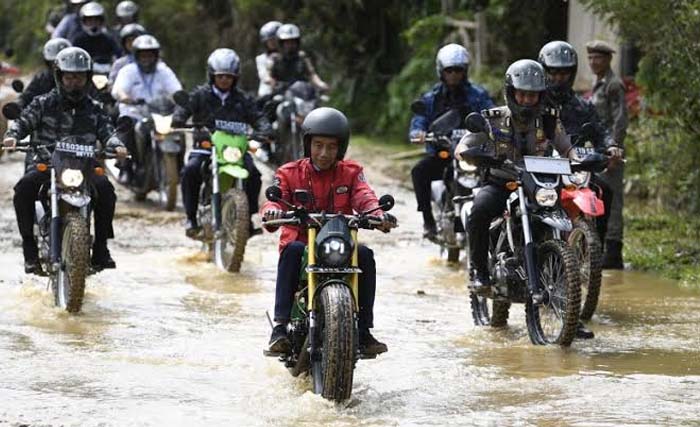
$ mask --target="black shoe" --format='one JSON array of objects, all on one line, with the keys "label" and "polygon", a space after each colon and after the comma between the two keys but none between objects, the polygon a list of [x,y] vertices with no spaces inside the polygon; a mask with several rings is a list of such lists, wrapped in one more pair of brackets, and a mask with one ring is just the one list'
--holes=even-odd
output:
[{"label": "black shoe", "polygon": [[368,329],[361,329],[359,332],[359,349],[360,353],[364,355],[375,356],[379,354],[387,352],[388,348],[386,344],[380,342],[373,337]]},{"label": "black shoe", "polygon": [[592,331],[586,328],[583,323],[579,321],[578,326],[577,324],[576,337],[578,339],[592,339],[596,336],[595,335]]},{"label": "black shoe", "polygon": [[91,259],[91,264],[92,268],[96,271],[101,271],[105,269],[116,269],[116,264],[106,246],[102,247],[97,246],[93,248],[93,251]]},{"label": "black shoe", "polygon": [[188,238],[194,239],[198,237],[201,233],[202,231],[202,227],[198,226],[195,221],[188,221],[185,227],[186,227],[185,233]]},{"label": "black shoe", "polygon": [[25,261],[24,266],[25,273],[28,274],[44,275],[44,273],[38,260],[32,260],[28,261]]},{"label": "black shoe", "polygon": [[273,353],[289,353],[291,350],[291,344],[288,338],[287,333],[287,324],[279,324],[273,327],[271,336],[268,347],[268,352]]},{"label": "black shoe", "polygon": [[490,295],[491,291],[491,282],[490,277],[488,273],[483,271],[476,271],[473,276],[469,289],[475,294],[481,296],[486,296]]},{"label": "black shoe", "polygon": [[602,264],[602,269],[613,269],[620,270],[624,269],[624,265],[622,255],[622,249],[623,245],[622,242],[614,240],[606,240],[606,251],[603,257]]}]

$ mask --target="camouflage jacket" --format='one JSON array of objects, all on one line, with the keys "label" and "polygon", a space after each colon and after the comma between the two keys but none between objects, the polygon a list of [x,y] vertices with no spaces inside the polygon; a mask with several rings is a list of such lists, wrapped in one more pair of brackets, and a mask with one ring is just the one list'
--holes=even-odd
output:
[{"label": "camouflage jacket", "polygon": [[[506,105],[480,112],[490,124],[491,130],[491,136],[484,133],[472,133],[468,132],[464,135],[455,149],[455,153],[461,153],[472,147],[483,146],[486,152],[497,158],[505,158],[517,163],[522,162],[524,156],[542,156],[551,155],[551,148],[555,148],[561,156],[568,156],[571,146],[570,139],[564,130],[558,116],[558,110],[549,108],[529,123],[525,124],[516,123],[512,118],[510,110]],[[510,180],[514,178],[511,172],[491,167],[489,174],[497,178]]]},{"label": "camouflage jacket", "polygon": [[[94,145],[99,141],[109,148],[115,148],[124,145],[114,134],[114,129],[107,115],[88,97],[75,104],[70,103],[61,96],[56,88],[48,93],[35,98],[22,112],[20,117],[11,124],[5,136],[20,140],[32,134],[30,145],[33,147],[55,143],[67,136],[79,136],[89,144]],[[42,153],[33,158],[34,163],[49,161]]]},{"label": "camouflage jacket", "polygon": [[627,109],[625,99],[625,90],[623,82],[610,69],[603,78],[597,80],[593,87],[591,100],[596,109],[603,124],[610,132],[617,146],[623,147],[628,124]]}]

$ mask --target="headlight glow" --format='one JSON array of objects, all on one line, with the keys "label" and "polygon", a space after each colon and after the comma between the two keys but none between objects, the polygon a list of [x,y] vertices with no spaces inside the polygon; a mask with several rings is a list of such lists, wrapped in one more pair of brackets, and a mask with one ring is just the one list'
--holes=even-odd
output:
[{"label": "headlight glow", "polygon": [[80,170],[74,169],[65,169],[61,174],[61,183],[67,187],[79,187],[83,182],[84,178],[83,174]]},{"label": "headlight glow", "polygon": [[545,207],[551,207],[555,205],[558,199],[558,195],[556,190],[552,189],[545,189],[541,188],[536,191],[535,196],[536,201],[540,206]]},{"label": "headlight glow", "polygon": [[330,237],[321,242],[320,249],[320,256],[324,264],[333,267],[341,266],[347,263],[352,253],[351,248],[341,237]]},{"label": "headlight glow", "polygon": [[478,169],[477,168],[476,166],[471,164],[464,160],[460,160],[458,164],[460,169],[466,172],[474,172]]},{"label": "headlight glow", "polygon": [[231,163],[236,163],[241,160],[242,156],[241,150],[234,147],[228,146],[223,149],[222,155],[225,161]]}]

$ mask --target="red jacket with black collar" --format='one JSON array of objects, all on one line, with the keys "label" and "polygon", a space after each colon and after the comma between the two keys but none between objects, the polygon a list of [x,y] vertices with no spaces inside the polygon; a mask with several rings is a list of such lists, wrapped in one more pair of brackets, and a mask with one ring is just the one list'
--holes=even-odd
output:
[{"label": "red jacket with black collar", "polygon": [[[378,207],[378,200],[374,192],[367,183],[362,168],[357,162],[350,160],[342,160],[337,162],[333,168],[325,171],[319,171],[312,164],[309,157],[282,165],[275,174],[274,183],[282,189],[282,199],[288,202],[298,204],[293,198],[294,190],[308,190],[311,199],[305,207],[311,212],[321,212],[351,214],[364,211]],[[307,242],[307,235],[303,226],[282,226],[279,248],[280,252],[290,243],[294,241]],[[270,209],[277,209],[286,211],[287,207],[280,203],[268,201],[261,207],[261,214]]]}]

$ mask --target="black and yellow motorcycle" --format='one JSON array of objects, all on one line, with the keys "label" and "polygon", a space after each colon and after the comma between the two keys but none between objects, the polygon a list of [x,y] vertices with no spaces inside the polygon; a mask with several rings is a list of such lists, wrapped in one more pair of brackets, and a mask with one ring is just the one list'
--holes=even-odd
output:
[{"label": "black and yellow motorcycle", "polygon": [[277,353],[265,352],[266,356],[278,357],[295,377],[304,373],[311,374],[314,392],[327,399],[340,402],[348,399],[351,395],[354,369],[357,359],[376,358],[376,355],[364,355],[360,353],[358,343],[358,296],[359,278],[357,233],[359,229],[374,229],[382,223],[381,217],[370,215],[378,210],[388,211],[394,206],[394,198],[389,195],[381,196],[378,208],[356,215],[310,213],[302,207],[309,198],[308,192],[298,189],[293,197],[301,206],[296,206],[283,200],[280,188],[272,186],[265,191],[269,201],[285,203],[290,210],[280,219],[265,221],[266,226],[298,225],[305,226],[309,241],[303,257],[299,289],[296,293],[288,329],[288,338],[291,344],[291,353]]}]

